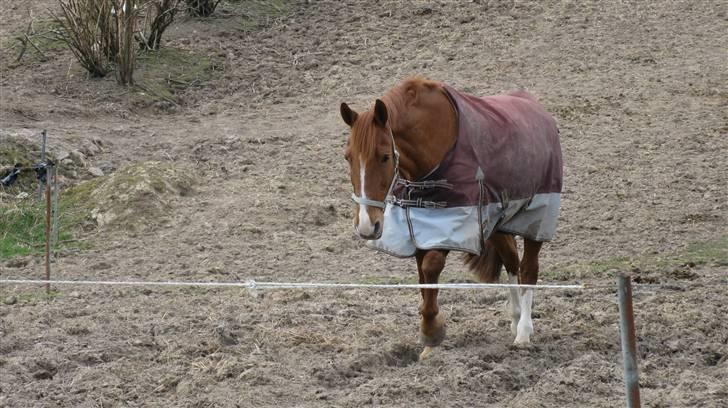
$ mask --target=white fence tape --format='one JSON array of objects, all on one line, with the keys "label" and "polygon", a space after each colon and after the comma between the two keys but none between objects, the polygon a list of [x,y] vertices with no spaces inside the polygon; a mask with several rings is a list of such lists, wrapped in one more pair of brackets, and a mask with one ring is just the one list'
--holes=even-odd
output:
[{"label": "white fence tape", "polygon": [[184,281],[104,281],[82,280],[39,280],[17,279],[0,279],[0,284],[31,284],[74,285],[123,286],[166,286],[189,287],[238,287],[250,289],[297,289],[320,288],[356,288],[379,289],[487,289],[510,288],[535,289],[585,289],[584,285],[580,284],[564,285],[551,285],[547,284],[531,285],[475,283],[450,283],[428,284],[375,284],[353,283],[307,283],[285,282],[258,282],[251,280],[244,282],[206,282]]}]

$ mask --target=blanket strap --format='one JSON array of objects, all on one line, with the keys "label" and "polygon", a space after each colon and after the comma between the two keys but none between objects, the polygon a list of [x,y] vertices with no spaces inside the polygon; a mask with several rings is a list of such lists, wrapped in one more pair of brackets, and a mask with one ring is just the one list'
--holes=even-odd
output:
[{"label": "blanket strap", "polygon": [[435,188],[452,189],[455,187],[445,179],[437,180],[411,181],[400,177],[397,181],[398,184],[403,186],[407,188],[418,189],[426,189]]},{"label": "blanket strap", "polygon": [[479,230],[481,239],[480,240],[481,250],[481,254],[485,254],[485,241],[483,219],[482,221],[483,214],[482,210],[484,194],[484,174],[481,167],[478,168],[476,175],[476,180],[478,181],[479,187],[478,213]]},{"label": "blanket strap", "polygon": [[401,199],[393,198],[392,203],[401,207],[405,208],[409,207],[426,208],[443,208],[447,207],[447,202],[426,201],[421,198],[415,199]]}]

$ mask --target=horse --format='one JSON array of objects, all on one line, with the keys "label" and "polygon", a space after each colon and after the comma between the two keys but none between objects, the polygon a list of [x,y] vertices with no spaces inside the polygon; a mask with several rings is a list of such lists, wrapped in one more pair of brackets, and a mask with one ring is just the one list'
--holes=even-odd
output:
[{"label": "horse", "polygon": [[[480,97],[465,94],[447,85],[418,76],[408,78],[389,90],[366,111],[358,113],[343,102],[340,106],[341,117],[350,129],[344,155],[348,163],[355,208],[353,219],[355,232],[373,248],[398,256],[415,258],[420,284],[436,284],[451,251],[465,251],[465,262],[480,282],[498,282],[504,265],[511,284],[536,285],[539,272],[538,258],[543,242],[551,240],[559,213],[562,172],[561,149],[556,121],[533,96],[522,90],[494,96]],[[421,289],[420,320],[420,339],[424,347],[422,359],[445,339],[445,319],[438,308],[438,289]],[[506,307],[511,319],[511,331],[518,346],[529,345],[533,332],[532,311],[533,289],[511,287]],[[515,236],[523,237],[523,254],[520,258]]]}]

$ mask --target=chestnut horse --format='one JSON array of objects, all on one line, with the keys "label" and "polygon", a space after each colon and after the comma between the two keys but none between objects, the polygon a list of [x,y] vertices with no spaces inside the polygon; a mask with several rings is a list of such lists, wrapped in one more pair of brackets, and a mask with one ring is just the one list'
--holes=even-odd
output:
[{"label": "chestnut horse", "polygon": [[[352,130],[345,149],[345,156],[348,161],[356,206],[353,219],[355,230],[362,239],[378,240],[384,231],[385,209],[399,180],[421,180],[435,170],[453,148],[459,132],[459,112],[443,84],[414,76],[400,83],[375,102],[373,109],[357,113],[345,103],[341,104],[341,117]],[[536,285],[539,271],[538,257],[542,242],[524,236],[523,258],[519,259],[518,249],[512,231],[499,230],[497,225],[488,235],[481,235],[482,251],[477,255],[471,253],[466,255],[466,262],[481,282],[496,282],[504,265],[511,283]],[[422,358],[442,342],[445,336],[445,321],[438,308],[438,289],[421,289],[421,340],[425,346]],[[512,288],[510,292],[508,307],[515,344],[521,345],[529,343],[533,328],[531,313],[533,290]],[[451,248],[418,249],[414,250],[420,283],[437,283]],[[560,146],[558,156],[560,166]]]}]

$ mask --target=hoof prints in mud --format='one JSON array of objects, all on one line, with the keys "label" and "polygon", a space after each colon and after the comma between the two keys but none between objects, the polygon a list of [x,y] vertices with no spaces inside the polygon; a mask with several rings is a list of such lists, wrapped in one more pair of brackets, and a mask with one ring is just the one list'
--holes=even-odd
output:
[{"label": "hoof prints in mud", "polygon": [[343,361],[337,362],[333,361],[328,365],[324,367],[317,367],[312,370],[314,377],[323,385],[331,387],[336,387],[344,385],[359,384],[371,379],[380,371],[382,367],[397,367],[401,368],[409,366],[417,362],[419,353],[418,349],[415,345],[401,344],[394,344],[390,350],[377,353],[368,353],[355,356]]},{"label": "hoof prints in mud", "polygon": [[391,351],[387,352],[383,355],[386,365],[393,367],[405,367],[418,361],[418,351],[412,346],[401,344],[396,344]]}]

